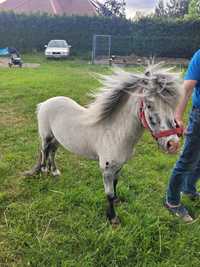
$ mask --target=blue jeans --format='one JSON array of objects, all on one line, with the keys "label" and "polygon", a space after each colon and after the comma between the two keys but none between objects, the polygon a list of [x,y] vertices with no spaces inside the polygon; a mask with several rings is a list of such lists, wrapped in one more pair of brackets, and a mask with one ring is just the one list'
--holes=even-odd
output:
[{"label": "blue jeans", "polygon": [[176,163],[171,175],[166,196],[167,202],[173,205],[177,205],[180,203],[181,191],[185,192],[183,193],[194,194],[196,191],[196,184],[200,176],[200,109],[192,108],[190,114],[188,127],[184,145],[181,153],[179,158]]}]

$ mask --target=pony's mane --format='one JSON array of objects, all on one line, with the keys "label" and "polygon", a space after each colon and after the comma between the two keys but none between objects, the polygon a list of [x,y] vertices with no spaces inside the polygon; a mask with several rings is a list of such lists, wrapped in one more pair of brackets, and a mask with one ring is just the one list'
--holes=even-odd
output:
[{"label": "pony's mane", "polygon": [[94,101],[87,106],[87,113],[89,118],[92,122],[96,123],[105,119],[109,117],[121,107],[127,101],[129,97],[133,94],[137,97],[141,96],[148,97],[158,97],[163,101],[163,105],[167,105],[174,109],[176,106],[180,96],[180,85],[181,81],[180,77],[180,73],[175,72],[171,72],[172,68],[168,69],[162,67],[163,63],[149,65],[143,73],[133,73],[127,72],[119,68],[114,68],[112,75],[105,75],[97,74],[98,79],[102,86],[97,92],[91,94],[94,100]]}]

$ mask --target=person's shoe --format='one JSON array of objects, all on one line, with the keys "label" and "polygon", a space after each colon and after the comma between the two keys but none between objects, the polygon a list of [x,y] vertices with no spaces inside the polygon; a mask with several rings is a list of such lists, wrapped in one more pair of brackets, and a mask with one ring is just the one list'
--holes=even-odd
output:
[{"label": "person's shoe", "polygon": [[184,193],[184,192],[182,193],[190,199],[190,200],[195,201],[199,201],[200,199],[200,192],[190,193]]},{"label": "person's shoe", "polygon": [[189,215],[188,210],[181,204],[178,206],[174,206],[176,207],[171,206],[167,203],[165,203],[164,206],[173,214],[181,219],[186,223],[188,223],[193,222],[193,218]]}]

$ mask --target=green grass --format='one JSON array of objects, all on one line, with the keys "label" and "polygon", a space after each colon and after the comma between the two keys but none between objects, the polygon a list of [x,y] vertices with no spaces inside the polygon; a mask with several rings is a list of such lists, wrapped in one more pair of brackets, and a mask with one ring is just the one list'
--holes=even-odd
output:
[{"label": "green grass", "polygon": [[[40,56],[26,56],[24,61],[42,63],[39,69],[0,69],[0,235],[0,266],[36,266],[89,267],[152,267],[156,266],[165,267],[200,267],[200,242],[199,237],[200,227],[199,222],[189,225],[182,224],[165,210],[162,203],[170,172],[177,157],[161,153],[150,135],[146,133],[136,148],[135,157],[124,166],[119,184],[119,193],[125,200],[121,206],[116,208],[121,220],[121,226],[114,230],[105,219],[106,201],[101,176],[97,162],[89,161],[61,149],[58,151],[57,160],[63,175],[58,179],[44,176],[36,178],[25,179],[22,174],[34,164],[39,145],[35,112],[37,103],[56,95],[67,95],[83,105],[89,101],[87,94],[91,89],[98,87],[98,83],[90,76],[90,72],[110,72],[108,67],[90,66],[87,62],[73,61],[48,61]],[[198,217],[200,206],[184,199],[190,210]]]}]

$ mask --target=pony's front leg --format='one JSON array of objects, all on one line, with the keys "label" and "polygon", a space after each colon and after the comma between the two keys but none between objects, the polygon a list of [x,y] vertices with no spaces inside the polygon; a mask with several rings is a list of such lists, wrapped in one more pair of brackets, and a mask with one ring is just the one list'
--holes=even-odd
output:
[{"label": "pony's front leg", "polygon": [[110,222],[113,226],[117,225],[120,223],[119,219],[116,214],[115,211],[114,204],[115,198],[115,194],[114,185],[115,177],[114,172],[113,174],[111,170],[111,172],[107,170],[106,169],[103,173],[104,180],[104,184],[105,192],[107,196],[108,204],[106,215]]},{"label": "pony's front leg", "polygon": [[114,178],[113,184],[114,190],[114,202],[115,204],[119,204],[121,201],[117,194],[117,188],[118,180],[121,169],[120,167],[120,169],[116,171]]},{"label": "pony's front leg", "polygon": [[114,179],[113,183],[114,191],[114,203],[116,204],[120,203],[120,199],[117,194],[117,189],[118,179],[116,179],[118,178]]}]

